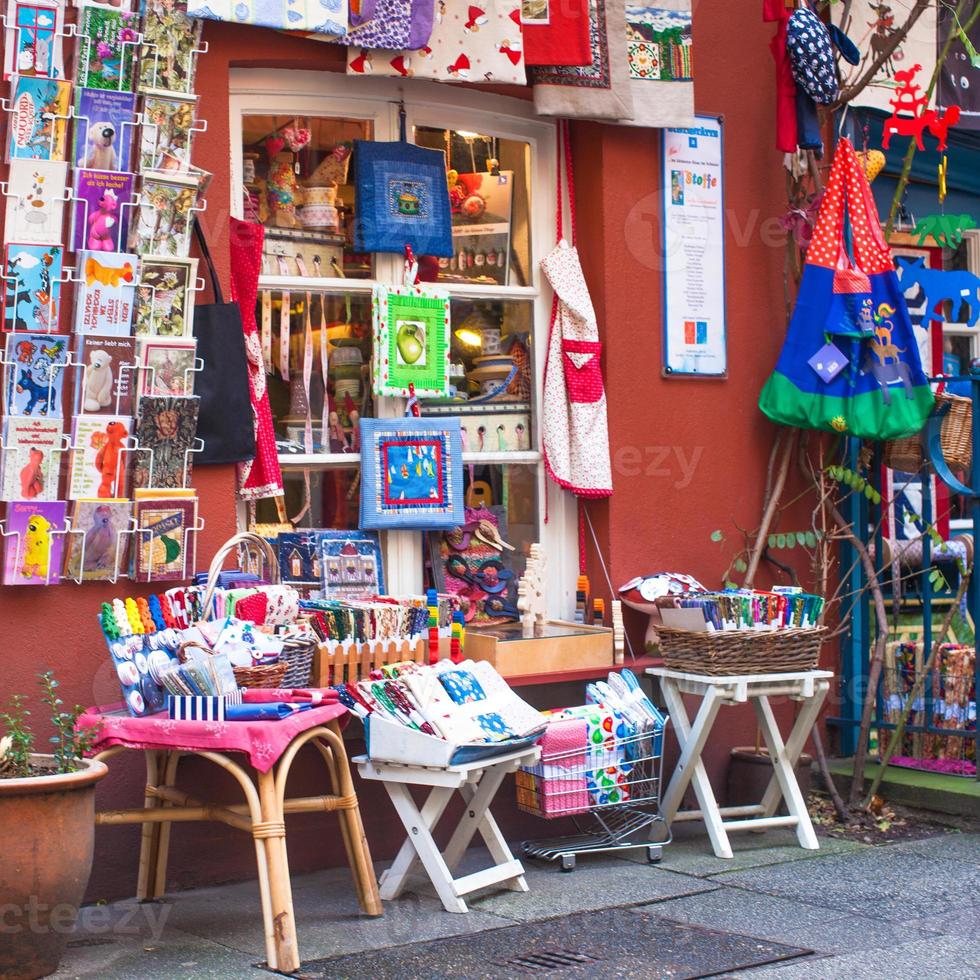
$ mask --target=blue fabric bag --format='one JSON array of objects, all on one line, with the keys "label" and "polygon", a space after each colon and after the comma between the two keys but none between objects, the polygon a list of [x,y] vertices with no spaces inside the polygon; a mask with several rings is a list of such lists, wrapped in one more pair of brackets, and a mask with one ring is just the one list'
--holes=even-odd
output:
[{"label": "blue fabric bag", "polygon": [[453,255],[452,227],[445,154],[441,151],[419,147],[404,141],[382,142],[354,140],[355,194],[354,246],[358,251],[403,253],[409,245],[415,254],[449,258]]},{"label": "blue fabric bag", "polygon": [[[922,429],[936,401],[920,363],[917,342],[889,249],[881,231],[876,207],[863,169],[849,140],[841,139],[837,149],[807,255],[793,315],[776,368],[760,395],[760,408],[774,422],[800,428],[834,431],[869,439],[885,440],[914,435]],[[852,262],[844,243],[845,217],[850,229],[854,255]]]}]

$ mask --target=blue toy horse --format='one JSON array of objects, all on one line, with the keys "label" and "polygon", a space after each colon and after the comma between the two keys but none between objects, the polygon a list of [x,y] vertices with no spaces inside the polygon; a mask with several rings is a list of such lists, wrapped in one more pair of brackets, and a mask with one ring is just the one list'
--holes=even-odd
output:
[{"label": "blue toy horse", "polygon": [[26,393],[30,396],[24,411],[24,415],[32,415],[36,406],[41,402],[40,415],[47,415],[49,408],[49,396],[50,392],[48,386],[37,384],[29,370],[22,369],[17,380],[16,389],[18,393]]},{"label": "blue toy horse", "polygon": [[[980,316],[980,302],[978,298],[980,278],[966,270],[943,270],[926,268],[924,257],[910,258],[897,256],[896,261],[901,271],[901,288],[904,293],[917,284],[922,288],[925,299],[925,312],[923,326],[927,326],[929,320],[943,317],[934,312],[938,304],[951,303],[950,317],[953,322],[966,322],[969,327],[975,326]],[[969,307],[969,318],[964,321],[956,316],[963,312],[962,305]]]}]

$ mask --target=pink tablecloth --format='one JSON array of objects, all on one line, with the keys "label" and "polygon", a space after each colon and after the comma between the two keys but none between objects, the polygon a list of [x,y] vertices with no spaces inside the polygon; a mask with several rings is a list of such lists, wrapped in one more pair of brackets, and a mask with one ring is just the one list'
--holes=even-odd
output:
[{"label": "pink tablecloth", "polygon": [[261,773],[270,770],[296,736],[310,729],[347,715],[347,709],[339,703],[331,702],[322,706],[299,712],[278,721],[235,722],[173,721],[164,713],[141,718],[131,717],[122,704],[89,708],[79,718],[77,727],[84,728],[100,725],[100,735],[93,748],[93,755],[116,745],[134,749],[236,752],[244,753],[253,767]]}]

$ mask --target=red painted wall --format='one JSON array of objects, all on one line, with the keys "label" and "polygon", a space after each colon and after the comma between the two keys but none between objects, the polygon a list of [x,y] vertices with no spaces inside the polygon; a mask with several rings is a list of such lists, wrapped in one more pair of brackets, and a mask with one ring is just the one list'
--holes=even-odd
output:
[{"label": "red painted wall", "polygon": [[[767,46],[771,29],[751,15],[738,18],[738,44],[731,44],[732,18],[728,0],[701,0],[694,15],[697,52],[696,98],[698,111],[725,115],[729,379],[721,382],[661,379],[661,277],[659,265],[659,132],[587,123],[573,125],[580,250],[606,344],[605,364],[616,491],[612,500],[589,505],[616,586],[634,575],[667,568],[689,572],[716,585],[729,557],[708,538],[714,527],[735,538],[735,525],[752,528],[759,520],[765,464],[773,432],[756,408],[757,393],[774,362],[784,330],[782,238],[772,230],[785,207],[781,163],[772,141],[773,81]],[[66,701],[88,704],[115,700],[116,688],[96,619],[99,603],[113,591],[101,585],[0,591],[0,620],[5,641],[0,695],[29,690],[38,670],[56,668]],[[227,73],[232,66],[343,70],[342,49],[265,30],[208,23],[204,33],[210,47],[199,66],[200,113],[210,128],[195,144],[195,161],[215,174],[203,222],[226,287],[229,273],[226,233],[231,195]],[[220,825],[177,825],[171,850],[171,878],[176,887],[254,876],[252,850],[243,837]],[[138,829],[100,829],[90,899],[132,894],[137,866]],[[232,467],[195,470],[205,525],[199,553],[207,558],[234,530]],[[290,860],[295,871],[343,863],[332,819],[303,816],[290,821]],[[111,774],[98,791],[101,807],[135,806],[142,798],[142,762],[135,754],[113,760]],[[375,858],[391,856],[399,842],[390,805],[371,787],[362,787],[362,808]],[[729,746],[754,741],[754,722],[742,708],[725,710],[707,759],[713,777],[723,778]],[[560,829],[525,819],[505,801],[498,811],[502,823],[513,836],[546,835]],[[189,791],[202,782],[202,764],[187,760],[183,777]],[[552,705],[574,700],[575,690],[536,691]],[[634,646],[642,644],[642,618],[626,611]],[[310,759],[297,770],[297,781],[316,779]],[[209,768],[206,785],[223,787],[224,775]],[[604,578],[593,563],[589,574],[596,587]]]}]

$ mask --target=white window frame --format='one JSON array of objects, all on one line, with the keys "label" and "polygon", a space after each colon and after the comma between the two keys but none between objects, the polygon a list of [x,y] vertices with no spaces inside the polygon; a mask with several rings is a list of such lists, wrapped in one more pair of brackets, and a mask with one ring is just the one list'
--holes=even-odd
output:
[{"label": "white window frame", "polygon": [[[541,448],[541,411],[544,363],[553,294],[538,264],[555,240],[556,136],[554,122],[538,119],[530,102],[419,80],[349,77],[339,73],[274,69],[231,69],[230,74],[230,132],[231,214],[242,218],[242,118],[247,115],[313,116],[370,120],[375,140],[397,140],[400,103],[404,103],[408,133],[417,126],[481,132],[529,144],[531,164],[531,285],[525,287],[444,283],[453,298],[530,301],[534,309],[534,357],[533,424],[535,449],[526,452],[466,453],[463,462],[534,466],[537,470],[539,539],[550,565],[547,594],[549,615],[569,619],[574,611],[574,584],[578,544],[575,526],[575,505],[571,495],[547,481]],[[297,292],[312,291],[368,295],[376,281],[399,283],[402,258],[396,255],[375,254],[375,280],[260,275],[259,288]],[[422,587],[422,534],[413,531],[389,531],[382,535],[387,584],[392,593],[418,593]],[[349,454],[282,455],[283,470],[319,470],[356,466],[358,458]],[[379,417],[399,417],[405,409],[403,399],[378,398]]]}]

